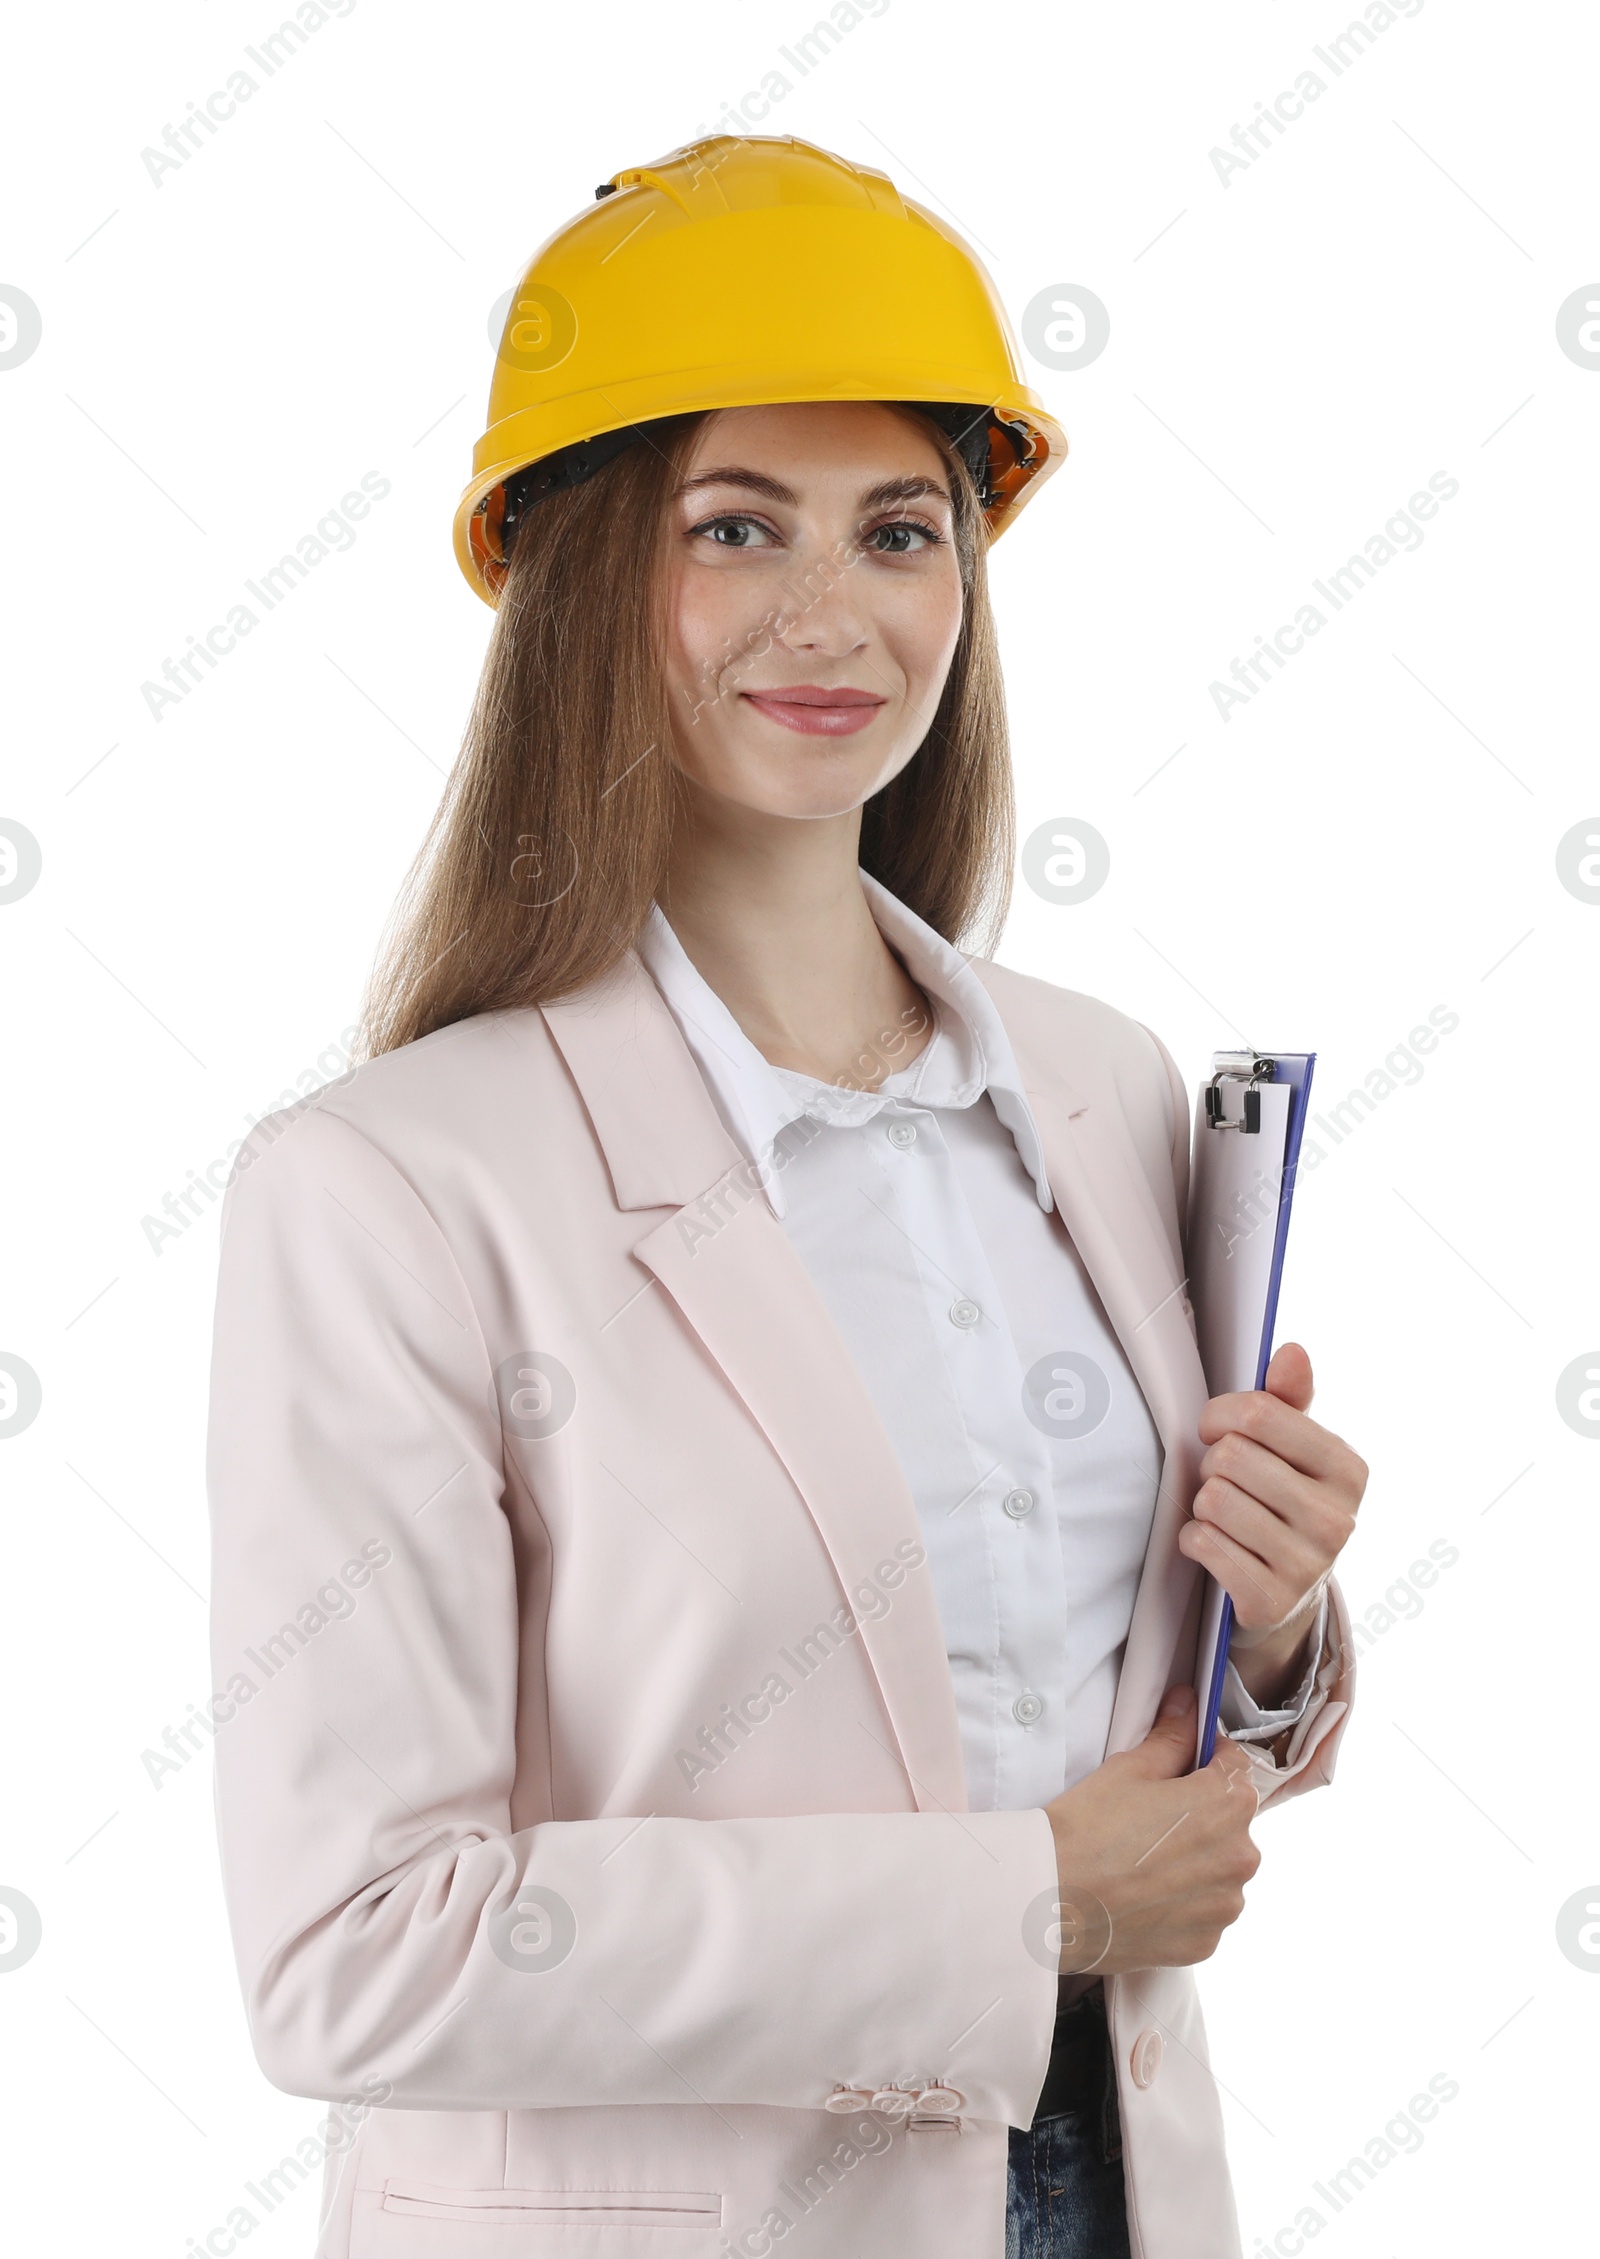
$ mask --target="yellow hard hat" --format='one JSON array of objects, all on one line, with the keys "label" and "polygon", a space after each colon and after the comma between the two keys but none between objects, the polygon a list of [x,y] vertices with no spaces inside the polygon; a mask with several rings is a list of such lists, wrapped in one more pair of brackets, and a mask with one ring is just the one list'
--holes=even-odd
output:
[{"label": "yellow hard hat", "polygon": [[686,412],[785,402],[906,401],[935,408],[953,437],[971,431],[991,541],[1066,454],[1065,434],[1023,380],[1017,347],[994,285],[973,252],[941,218],[901,195],[887,176],[794,138],[715,136],[689,144],[650,165],[622,170],[535,254],[512,297],[490,390],[488,422],[454,520],[455,555],[473,587],[493,606],[504,579],[505,482],[540,463],[539,491],[576,483],[638,436],[637,426]]}]

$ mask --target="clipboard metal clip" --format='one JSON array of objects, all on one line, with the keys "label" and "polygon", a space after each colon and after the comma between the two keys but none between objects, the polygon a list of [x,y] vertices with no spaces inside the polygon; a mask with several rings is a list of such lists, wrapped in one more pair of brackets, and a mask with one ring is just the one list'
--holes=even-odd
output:
[{"label": "clipboard metal clip", "polygon": [[[1261,1118],[1259,1087],[1261,1082],[1275,1079],[1277,1062],[1248,1048],[1236,1051],[1214,1051],[1213,1072],[1206,1087],[1205,1099],[1207,1125],[1212,1128],[1234,1129],[1246,1134],[1259,1134]],[[1225,1080],[1245,1083],[1242,1119],[1235,1121],[1225,1117],[1220,1086]]]}]

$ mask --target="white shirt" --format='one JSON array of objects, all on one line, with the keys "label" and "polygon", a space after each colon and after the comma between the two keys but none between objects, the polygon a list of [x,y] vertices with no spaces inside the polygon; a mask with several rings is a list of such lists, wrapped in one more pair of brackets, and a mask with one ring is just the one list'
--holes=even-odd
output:
[{"label": "white shirt", "polygon": [[[916,1504],[953,1680],[971,1810],[1023,1809],[1046,1804],[1103,1762],[1117,1679],[1156,1502],[1163,1453],[1151,1415],[1089,1275],[1054,1209],[1039,1139],[1008,1038],[990,997],[961,955],[863,871],[862,883],[878,926],[935,1009],[935,1033],[907,1068],[892,1065],[913,1043],[891,1031],[862,1073],[890,1068],[871,1090],[848,1090],[767,1063],[692,963],[658,908],[637,944],[737,1146],[759,1169],[767,1194],[844,1338],[900,1461]],[[1235,1739],[1268,1740],[1300,1719],[1312,1690],[1323,1628],[1320,1615],[1305,1681],[1289,1708],[1261,1711],[1229,1664],[1221,1720]]]}]

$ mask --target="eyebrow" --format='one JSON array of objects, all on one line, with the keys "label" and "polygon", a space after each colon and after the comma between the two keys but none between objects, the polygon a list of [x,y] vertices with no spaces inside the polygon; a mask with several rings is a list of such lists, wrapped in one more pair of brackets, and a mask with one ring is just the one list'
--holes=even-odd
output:
[{"label": "eyebrow", "polygon": [[[683,495],[714,485],[734,486],[756,494],[781,505],[798,506],[798,497],[789,487],[767,475],[747,468],[730,465],[703,472],[685,481],[678,491]],[[908,475],[879,482],[861,494],[859,505],[863,512],[924,497],[937,498],[953,509],[950,493],[939,481],[928,477]]]}]

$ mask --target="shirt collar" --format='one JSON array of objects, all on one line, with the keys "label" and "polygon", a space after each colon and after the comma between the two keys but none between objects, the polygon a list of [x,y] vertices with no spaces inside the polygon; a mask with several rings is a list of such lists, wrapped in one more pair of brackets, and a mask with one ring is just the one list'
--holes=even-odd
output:
[{"label": "shirt collar", "polygon": [[996,1116],[1010,1134],[1043,1210],[1053,1207],[1040,1141],[1010,1042],[993,1001],[965,957],[864,870],[861,884],[877,927],[936,1009],[936,1031],[919,1056],[869,1091],[842,1090],[769,1064],[688,957],[659,906],[653,905],[636,947],[697,1063],[723,1123],[748,1159],[758,1166],[774,1214],[784,1215],[780,1175],[770,1164],[781,1134],[803,1117],[845,1128],[871,1118],[889,1103],[966,1108],[987,1091]]}]

